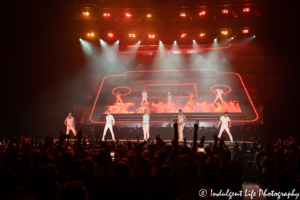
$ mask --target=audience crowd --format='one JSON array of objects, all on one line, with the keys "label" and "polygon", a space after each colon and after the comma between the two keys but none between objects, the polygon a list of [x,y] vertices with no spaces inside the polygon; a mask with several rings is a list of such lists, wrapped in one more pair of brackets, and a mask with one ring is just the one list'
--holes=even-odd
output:
[{"label": "audience crowd", "polygon": [[[207,190],[206,198],[211,199],[215,198],[228,199],[228,197],[213,197],[209,195],[212,188],[214,192],[224,191],[238,192],[242,190],[242,156],[247,153],[254,156],[253,169],[253,175],[256,175],[259,186],[263,189],[286,192],[294,190],[299,191],[300,159],[298,143],[291,138],[284,141],[280,139],[274,146],[270,142],[263,144],[253,143],[249,152],[245,143],[240,148],[237,142],[232,152],[224,142],[224,138],[218,138],[216,134],[212,135],[214,142],[204,145],[205,139],[203,135],[199,141],[197,137],[198,125],[194,124],[193,142],[191,148],[185,141],[181,146],[178,142],[178,124],[175,123],[173,129],[174,139],[170,145],[165,143],[157,134],[155,140],[139,141],[139,135],[136,142],[129,141],[123,142],[116,141],[114,142],[100,141],[98,136],[92,142],[86,142],[83,138],[83,131],[79,130],[74,143],[69,142],[69,135],[60,133],[59,141],[55,142],[53,138],[47,137],[42,143],[22,136],[19,140],[11,138],[7,144],[3,141],[1,145],[0,158],[0,177],[1,199],[20,199],[63,200],[70,199],[74,200],[117,199],[199,199],[199,191],[203,189]],[[237,196],[232,199],[243,199]]]}]

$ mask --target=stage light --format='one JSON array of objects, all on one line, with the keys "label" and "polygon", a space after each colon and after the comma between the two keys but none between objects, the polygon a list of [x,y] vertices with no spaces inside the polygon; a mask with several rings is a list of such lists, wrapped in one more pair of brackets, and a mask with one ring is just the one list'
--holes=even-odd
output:
[{"label": "stage light", "polygon": [[147,14],[147,17],[150,18],[152,17],[152,14]]},{"label": "stage light", "polygon": [[182,38],[186,37],[186,33],[182,33],[181,35],[181,39]]},{"label": "stage light", "polygon": [[221,32],[223,35],[227,35],[228,33],[228,31],[223,31]]},{"label": "stage light", "polygon": [[130,39],[131,38],[135,38],[136,37],[135,34],[129,34]]},{"label": "stage light", "polygon": [[89,12],[83,12],[84,17],[85,16],[89,16]]},{"label": "stage light", "polygon": [[153,34],[149,34],[148,37],[151,38],[155,38],[155,35]]},{"label": "stage light", "polygon": [[126,13],[126,17],[131,17],[131,14],[130,13]]},{"label": "stage light", "polygon": [[87,36],[90,37],[94,37],[95,35],[95,33],[94,32],[91,32],[87,33]]},{"label": "stage light", "polygon": [[248,6],[247,8],[243,8],[243,12],[249,12],[250,10],[250,8]]},{"label": "stage light", "polygon": [[229,10],[227,9],[225,9],[223,10],[222,11],[223,14],[228,14],[229,12]]},{"label": "stage light", "polygon": [[231,37],[231,39],[234,39],[234,37]]},{"label": "stage light", "polygon": [[201,11],[199,14],[200,16],[204,16],[206,13],[206,11]]},{"label": "stage light", "polygon": [[195,43],[195,40],[193,40],[193,43]]},{"label": "stage light", "polygon": [[173,44],[177,44],[177,43],[176,39]]},{"label": "stage light", "polygon": [[249,29],[243,29],[243,33],[247,34],[248,32],[249,34]]},{"label": "stage light", "polygon": [[215,43],[217,40],[217,38],[215,38],[214,41]]},{"label": "stage light", "polygon": [[105,17],[109,17],[110,15],[110,13],[104,13],[103,16]]},{"label": "stage light", "polygon": [[83,40],[81,39],[80,37],[79,41]]},{"label": "stage light", "polygon": [[108,33],[108,37],[113,37],[113,33]]},{"label": "stage light", "polygon": [[141,42],[142,41],[137,42],[140,44]]},{"label": "stage light", "polygon": [[181,18],[182,17],[186,17],[186,13],[180,13]]},{"label": "stage light", "polygon": [[204,37],[206,34],[207,33],[200,33],[200,37]]},{"label": "stage light", "polygon": [[257,36],[253,35],[253,39],[254,38]]}]

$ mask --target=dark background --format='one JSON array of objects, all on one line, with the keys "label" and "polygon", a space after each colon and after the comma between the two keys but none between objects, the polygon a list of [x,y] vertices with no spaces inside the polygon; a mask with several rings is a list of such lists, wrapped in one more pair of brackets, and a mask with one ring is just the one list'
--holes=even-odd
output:
[{"label": "dark background", "polygon": [[[41,138],[47,135],[57,136],[59,131],[65,129],[63,122],[66,115],[73,107],[76,102],[76,95],[84,89],[81,81],[84,76],[90,73],[89,67],[86,63],[78,38],[72,36],[71,22],[65,19],[65,13],[57,9],[55,1],[16,1],[5,3],[3,7],[1,28],[2,36],[2,76],[2,107],[4,111],[2,115],[1,137],[18,136],[22,134],[26,137],[34,137]],[[264,129],[264,138],[275,141],[277,136],[286,137],[291,135],[298,136],[299,113],[298,86],[299,76],[297,72],[299,52],[299,39],[297,6],[283,1],[275,1],[272,8],[272,16],[259,25],[267,31],[260,35],[247,46],[248,53],[244,53],[242,59],[231,63],[234,70],[239,73],[261,73],[264,77],[263,81]],[[97,73],[108,73],[100,69]]]}]

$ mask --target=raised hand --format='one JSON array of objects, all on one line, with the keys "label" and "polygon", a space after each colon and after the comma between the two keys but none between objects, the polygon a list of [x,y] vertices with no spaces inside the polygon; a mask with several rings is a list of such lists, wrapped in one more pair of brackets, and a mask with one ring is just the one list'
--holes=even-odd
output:
[{"label": "raised hand", "polygon": [[205,136],[202,136],[200,140],[200,143],[203,148],[203,146],[205,140]]},{"label": "raised hand", "polygon": [[198,131],[199,127],[199,121],[197,119],[195,124],[194,122],[194,130]]},{"label": "raised hand", "polygon": [[178,130],[178,123],[177,122],[173,124],[174,129],[177,130]]},{"label": "raised hand", "polygon": [[184,139],[184,146],[186,146],[186,136]]},{"label": "raised hand", "polygon": [[212,137],[213,137],[215,142],[217,142],[219,140],[217,134],[215,132]]},{"label": "raised hand", "polygon": [[222,137],[220,139],[219,145],[220,143],[220,146],[223,146],[224,144],[225,139],[226,138]]}]

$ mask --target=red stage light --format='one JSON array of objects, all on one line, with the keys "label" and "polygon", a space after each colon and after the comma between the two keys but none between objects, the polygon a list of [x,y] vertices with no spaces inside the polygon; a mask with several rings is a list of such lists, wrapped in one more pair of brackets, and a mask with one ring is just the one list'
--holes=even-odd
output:
[{"label": "red stage light", "polygon": [[249,29],[243,29],[243,33],[249,33]]},{"label": "red stage light", "polygon": [[250,10],[250,8],[248,7],[246,8],[245,9],[244,7],[243,12],[249,12]]},{"label": "red stage light", "polygon": [[89,12],[83,12],[84,17],[85,16],[89,16]]},{"label": "red stage light", "polygon": [[186,33],[182,33],[181,36],[182,38],[186,37]]},{"label": "red stage light", "polygon": [[229,12],[229,10],[227,9],[225,9],[223,10],[222,11],[223,14],[228,14]]},{"label": "red stage light", "polygon": [[152,14],[147,14],[147,17],[150,18],[152,17]]},{"label": "red stage light", "polygon": [[155,38],[155,35],[153,34],[149,34],[148,37],[151,38]]},{"label": "red stage light", "polygon": [[131,17],[131,14],[130,13],[126,13],[126,17]]},{"label": "red stage light", "polygon": [[186,17],[186,13],[180,13],[181,18],[182,17]]},{"label": "red stage light", "polygon": [[200,16],[204,16],[206,13],[206,11],[201,11],[199,14]]},{"label": "red stage light", "polygon": [[110,13],[104,13],[103,16],[105,17],[109,17],[110,15]]},{"label": "red stage light", "polygon": [[131,38],[135,38],[136,37],[135,34],[129,34],[130,39]]},{"label": "red stage light", "polygon": [[200,37],[204,37],[206,34],[207,33],[200,33]]},{"label": "red stage light", "polygon": [[113,37],[113,33],[108,33],[108,37]]}]

